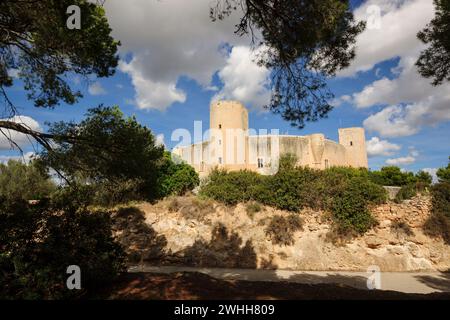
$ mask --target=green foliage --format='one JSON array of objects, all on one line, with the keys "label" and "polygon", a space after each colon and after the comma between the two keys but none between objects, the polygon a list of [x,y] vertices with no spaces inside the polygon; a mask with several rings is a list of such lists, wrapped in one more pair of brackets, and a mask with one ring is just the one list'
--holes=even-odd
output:
[{"label": "green foliage", "polygon": [[450,218],[450,183],[446,182],[435,184],[432,188],[432,203],[433,213],[440,213]]},{"label": "green foliage", "polygon": [[422,42],[428,45],[426,49],[422,51],[416,63],[420,74],[425,77],[433,80],[433,85],[439,85],[446,81],[450,80],[450,4],[449,0],[434,0],[434,3],[436,11],[434,19],[421,31],[417,35]]},{"label": "green foliage", "polygon": [[284,217],[279,215],[272,217],[269,224],[265,230],[266,235],[271,239],[272,243],[280,245],[292,245],[295,241],[293,236],[295,232],[303,229],[303,222],[301,218],[296,214],[292,214],[287,217]]},{"label": "green foliage", "polygon": [[198,186],[200,181],[197,173],[192,166],[189,165],[184,162],[176,163],[172,160],[171,155],[168,151],[164,153],[163,163],[160,167],[160,174],[159,183],[161,187],[161,196],[176,195],[182,195]]},{"label": "green foliage", "polygon": [[418,183],[420,183],[428,186],[431,185],[432,181],[432,176],[427,172],[421,170],[417,172],[415,176]]},{"label": "green foliage", "polygon": [[349,180],[343,192],[338,196],[333,198],[332,208],[333,218],[336,223],[337,223],[338,229],[341,233],[347,233],[351,232],[364,233],[370,229],[376,222],[368,210],[368,204],[377,204],[385,202],[386,198],[386,193],[383,188],[367,180],[360,177],[356,177]]},{"label": "green foliage", "polygon": [[298,158],[295,154],[289,153],[288,153],[280,156],[279,163],[279,169],[282,170],[287,170],[294,169],[297,165]]},{"label": "green foliage", "polygon": [[319,178],[320,172],[311,169],[299,167],[299,168],[285,170],[281,169],[273,176],[267,178],[266,188],[267,192],[256,195],[261,203],[265,203],[281,209],[292,211],[300,211],[304,206],[308,206],[312,204],[318,194],[312,194],[310,182],[312,184]]},{"label": "green foliage", "polygon": [[397,233],[402,233],[405,235],[409,236],[413,236],[414,234],[413,230],[411,228],[405,221],[401,220],[396,220],[398,221],[393,222],[391,226],[391,230],[395,231]]},{"label": "green foliage", "polygon": [[293,125],[300,128],[304,127],[306,121],[315,121],[319,118],[325,117],[332,108],[329,102],[332,95],[327,88],[326,81],[327,77],[348,66],[355,55],[355,40],[357,35],[363,31],[365,26],[364,22],[355,22],[349,1],[335,0],[320,0],[298,1],[285,0],[277,1],[254,0],[250,1],[240,0],[218,0],[216,6],[212,8],[211,13],[213,19],[222,19],[231,13],[235,8],[242,8],[244,12],[236,31],[238,35],[242,35],[255,32],[259,36],[258,43],[268,50],[259,55],[258,62],[272,70],[272,96],[269,109],[274,112],[279,114]]},{"label": "green foliage", "polygon": [[25,200],[37,200],[49,196],[57,188],[50,178],[45,169],[40,166],[36,161],[26,164],[21,161],[9,160],[7,164],[0,163],[0,196],[8,198],[21,198]]},{"label": "green foliage", "polygon": [[[79,199],[74,199],[67,193],[54,201],[42,200],[37,204],[31,205],[22,200],[0,198],[0,260],[3,275],[0,279],[0,297],[7,299],[54,299],[79,297],[93,292],[112,282],[120,272],[124,272],[124,254],[121,247],[112,238],[110,215],[104,212],[90,212],[84,207],[78,207]],[[69,265],[78,265],[81,269],[82,275],[81,280],[82,290],[68,290],[66,286],[67,275],[66,270]]]},{"label": "green foliage", "polygon": [[[85,184],[99,187],[101,193],[107,190],[113,190],[117,186],[116,192],[122,191],[135,194],[136,199],[156,199],[159,195],[159,186],[157,182],[159,178],[159,168],[163,153],[163,147],[155,145],[155,139],[151,131],[138,123],[134,117],[125,117],[118,107],[100,107],[88,110],[86,118],[79,123],[67,123],[63,122],[55,123],[50,126],[50,132],[59,138],[56,139],[57,144],[53,150],[42,150],[40,161],[45,165],[64,173],[71,182]],[[68,143],[66,137],[72,137]],[[117,198],[113,194],[110,199]]]},{"label": "green foliage", "polygon": [[432,213],[431,217],[427,220],[424,226],[424,229],[426,233],[432,236],[437,236],[443,238],[446,243],[450,244],[450,182],[442,182],[436,184],[432,186],[431,190],[432,198]]},{"label": "green foliage", "polygon": [[252,219],[253,219],[255,214],[261,211],[262,209],[261,205],[257,202],[251,201],[253,202],[248,202],[246,205],[246,212],[248,216]]},{"label": "green foliage", "polygon": [[400,168],[395,166],[387,166],[378,171],[372,171],[369,175],[371,180],[376,183],[380,185],[389,186],[402,186],[406,185],[410,183],[415,183],[417,180],[413,172],[402,172]]},{"label": "green foliage", "polygon": [[450,183],[450,156],[449,158],[449,163],[446,168],[439,168],[437,171],[437,176],[440,182],[445,182]]},{"label": "green foliage", "polygon": [[252,200],[257,200],[256,197],[259,187],[263,185],[264,177],[252,171],[245,170],[237,172],[228,172],[224,170],[214,169],[208,177],[208,181],[202,186],[200,194],[222,202],[228,205],[234,205],[240,202],[244,202]]},{"label": "green foliage", "polygon": [[[67,80],[66,75],[74,73],[84,76],[94,74],[98,77],[104,77],[112,75],[118,62],[117,50],[119,43],[110,36],[111,31],[103,8],[94,3],[84,0],[56,0],[22,1],[7,0],[0,2],[0,10],[2,14],[0,28],[0,88],[12,85],[13,80],[8,70],[19,69],[18,77],[24,82],[24,88],[29,92],[28,97],[33,100],[35,105],[41,107],[54,107],[61,100],[65,103],[74,104],[82,94],[78,91],[73,91]],[[70,5],[78,5],[81,10],[81,30],[69,30],[66,25],[67,16],[66,11]],[[0,90],[2,96],[6,96],[5,91]]]},{"label": "green foliage", "polygon": [[297,212],[306,207],[331,211],[337,224],[341,226],[342,231],[347,231],[351,229],[359,233],[367,230],[374,224],[374,220],[371,216],[368,209],[369,205],[384,203],[387,197],[385,189],[381,186],[369,180],[369,174],[367,170],[344,168],[333,168],[321,171],[289,165],[283,166],[274,176],[262,176],[250,171],[229,172],[218,170],[212,172],[206,184],[201,187],[200,194],[228,204],[235,204],[239,202],[254,201],[288,211]]},{"label": "green foliage", "polygon": [[398,193],[397,194],[394,200],[396,203],[400,203],[405,200],[411,199],[412,198],[417,194],[415,185],[411,184],[407,184],[409,185],[402,186]]}]

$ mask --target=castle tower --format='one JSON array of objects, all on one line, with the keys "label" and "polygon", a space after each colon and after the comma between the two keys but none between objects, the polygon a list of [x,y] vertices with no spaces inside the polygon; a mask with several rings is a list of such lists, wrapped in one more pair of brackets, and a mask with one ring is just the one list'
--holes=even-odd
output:
[{"label": "castle tower", "polygon": [[248,149],[246,140],[244,136],[248,130],[248,112],[244,105],[237,101],[217,101],[210,104],[210,125],[211,143],[213,143],[217,152],[217,155],[212,154],[213,159],[215,158],[218,165],[222,165],[227,164],[230,169],[233,168],[237,169],[241,168],[245,168],[248,156]]},{"label": "castle tower", "polygon": [[355,127],[353,128],[341,128],[338,130],[339,136],[339,143],[345,147],[346,151],[346,161],[349,166],[356,167],[361,167],[368,168],[368,163],[366,147],[365,142],[365,133],[363,128]]}]

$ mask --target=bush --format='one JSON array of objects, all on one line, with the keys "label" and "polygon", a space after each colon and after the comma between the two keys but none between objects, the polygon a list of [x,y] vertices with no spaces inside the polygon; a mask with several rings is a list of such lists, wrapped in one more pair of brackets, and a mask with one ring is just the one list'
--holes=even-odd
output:
[{"label": "bush", "polygon": [[56,189],[56,186],[50,178],[46,171],[36,161],[26,164],[20,161],[10,160],[5,164],[0,163],[0,196],[3,196],[7,198],[21,198],[25,200],[38,200],[50,196],[52,192]]},{"label": "bush", "polygon": [[431,190],[432,194],[432,207],[433,213],[441,213],[450,218],[450,183],[446,182],[442,182],[434,185]]},{"label": "bush", "polygon": [[417,181],[417,177],[411,172],[402,172],[400,168],[395,166],[387,166],[378,171],[371,171],[369,174],[371,181],[377,184],[385,186],[403,186],[411,183],[415,183]]},{"label": "bush", "polygon": [[86,186],[91,189],[92,195],[92,204],[103,206],[110,207],[114,206],[118,204],[122,204],[137,200],[144,200],[145,196],[141,194],[140,189],[143,182],[138,179],[128,179],[124,180],[120,180],[113,182],[105,181],[97,184],[91,185]]},{"label": "bush", "polygon": [[246,205],[246,212],[248,216],[252,219],[254,218],[255,213],[257,213],[261,211],[262,209],[260,204],[256,202],[248,202]]},{"label": "bush", "polygon": [[[110,215],[104,212],[91,213],[84,207],[79,208],[76,200],[62,203],[62,199],[68,197],[68,193],[61,193],[55,201],[41,200],[38,204],[32,205],[22,200],[0,199],[0,262],[4,276],[0,281],[1,288],[0,297],[7,299],[54,299],[79,297],[92,293],[113,281],[125,269],[123,249],[114,241],[112,236]],[[67,290],[66,285],[67,274],[66,270],[69,265],[78,265],[81,269],[81,278],[82,290]]]},{"label": "bush", "polygon": [[333,219],[337,225],[339,233],[345,234],[350,233],[355,231],[357,233],[362,234],[369,230],[376,222],[370,213],[367,208],[366,201],[362,195],[358,192],[351,191],[347,191],[340,197],[336,197],[333,202],[332,215],[333,213]]},{"label": "bush", "polygon": [[255,201],[281,209],[296,212],[306,207],[331,211],[335,217],[334,221],[341,226],[340,230],[354,230],[360,233],[365,231],[373,225],[374,220],[370,214],[368,206],[385,202],[387,198],[387,193],[385,189],[370,180],[368,171],[363,169],[341,168],[333,168],[321,171],[284,164],[274,176],[262,176],[254,172],[247,171],[231,172],[216,170],[212,172],[207,182],[200,190],[203,195],[228,204],[235,204],[239,202]]},{"label": "bush", "polygon": [[432,186],[431,190],[432,200],[432,213],[430,218],[425,222],[424,229],[427,234],[433,236],[438,236],[444,239],[447,244],[450,244],[450,183],[446,182],[442,182],[436,184]]},{"label": "bush", "polygon": [[292,214],[287,217],[280,216],[278,215],[273,217],[268,225],[265,230],[266,235],[271,239],[272,243],[280,245],[292,245],[295,241],[293,236],[295,232],[303,229],[303,221],[297,214]]},{"label": "bush", "polygon": [[436,173],[439,180],[439,182],[443,182],[450,183],[450,156],[449,158],[449,162],[447,166],[448,167],[443,168],[439,168]]},{"label": "bush", "polygon": [[415,185],[411,184],[409,184],[402,187],[401,188],[397,194],[394,200],[396,203],[400,203],[405,200],[411,199],[412,198],[417,194]]},{"label": "bush", "polygon": [[175,164],[171,163],[169,168],[166,169],[167,171],[163,173],[163,177],[161,179],[161,187],[163,196],[172,195],[184,195],[188,191],[192,190],[199,185],[199,177],[194,168],[189,165],[185,163]]},{"label": "bush", "polygon": [[208,180],[202,188],[200,194],[211,198],[229,205],[235,205],[240,202],[244,202],[252,200],[256,200],[257,196],[256,197],[257,190],[261,190],[261,186],[263,185],[264,177],[254,172],[246,170],[231,172],[215,169],[209,175]]},{"label": "bush", "polygon": [[414,233],[411,228],[405,221],[399,220],[400,221],[395,221],[391,226],[391,230],[395,231],[397,233],[402,233],[408,236],[410,236],[414,235]]}]

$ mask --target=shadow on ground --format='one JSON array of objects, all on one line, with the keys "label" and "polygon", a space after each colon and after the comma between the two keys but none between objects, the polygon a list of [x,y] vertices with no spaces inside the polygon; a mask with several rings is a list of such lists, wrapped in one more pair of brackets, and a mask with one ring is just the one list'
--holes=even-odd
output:
[{"label": "shadow on ground", "polygon": [[168,274],[142,273],[127,273],[111,288],[101,296],[111,299],[149,299],[194,300],[198,299],[205,300],[270,300],[274,299],[289,300],[375,300],[444,299],[450,299],[450,293],[435,293],[426,295],[418,294],[409,294],[391,291],[382,291],[378,290],[372,291],[354,288],[343,285],[329,284],[304,284],[288,282],[277,282],[222,280],[214,278],[202,273],[190,272],[181,272]]},{"label": "shadow on ground", "polygon": [[424,284],[434,289],[442,291],[450,292],[450,270],[448,270],[444,273],[441,273],[439,277],[424,275],[416,276],[417,279]]},{"label": "shadow on ground", "polygon": [[[450,299],[450,293],[416,294],[409,294],[391,291],[367,290],[367,278],[360,275],[342,275],[331,272],[324,275],[300,274],[285,276],[282,271],[276,270],[277,266],[270,260],[259,263],[264,267],[263,278],[256,281],[250,277],[246,278],[245,270],[232,270],[220,275],[220,279],[214,278],[214,270],[208,274],[193,272],[177,272],[164,274],[156,273],[127,273],[112,287],[106,289],[100,296],[115,299],[308,299],[445,299]],[[115,231],[118,239],[127,252],[130,264],[168,265],[212,268],[230,268],[255,269],[257,265],[257,257],[252,241],[245,241],[236,233],[228,230],[224,225],[218,224],[214,229],[210,241],[198,240],[191,246],[175,254],[166,250],[167,240],[164,235],[159,235],[150,225],[146,224],[144,212],[134,207],[119,209],[113,217]],[[450,274],[444,274],[441,279],[425,275],[417,277],[421,282],[435,289],[450,291]],[[237,275],[244,280],[232,280]]]}]

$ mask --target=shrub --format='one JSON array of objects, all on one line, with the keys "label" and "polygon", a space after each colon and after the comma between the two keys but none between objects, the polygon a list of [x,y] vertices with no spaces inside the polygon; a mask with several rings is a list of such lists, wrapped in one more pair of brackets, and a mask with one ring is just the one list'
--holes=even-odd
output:
[{"label": "shrub", "polygon": [[438,169],[436,174],[439,180],[439,182],[445,182],[450,183],[450,156],[449,158],[449,162],[447,166],[447,167]]},{"label": "shrub", "polygon": [[255,213],[260,212],[262,209],[260,204],[256,202],[248,202],[246,205],[246,212],[248,216],[252,219],[253,219]]},{"label": "shrub", "polygon": [[432,196],[432,209],[433,213],[439,213],[443,214],[449,218],[450,218],[450,183],[446,182],[442,182],[434,185],[431,190]]},{"label": "shrub", "polygon": [[3,196],[7,198],[21,198],[25,200],[38,200],[50,196],[52,192],[56,189],[56,186],[50,178],[46,171],[36,161],[26,164],[20,161],[10,160],[5,164],[0,163],[0,196]]},{"label": "shrub", "polygon": [[264,178],[256,173],[251,171],[245,170],[233,172],[228,172],[224,170],[216,170],[211,171],[208,180],[202,188],[200,194],[211,198],[229,205],[234,205],[240,202],[245,202],[251,200],[256,200],[255,192],[264,180]]},{"label": "shrub", "polygon": [[450,245],[450,183],[446,182],[442,182],[432,186],[431,190],[432,200],[432,213],[429,219],[425,222],[424,229],[425,233],[429,235],[443,238],[446,243]]},{"label": "shrub", "polygon": [[414,183],[418,180],[412,172],[402,172],[400,168],[395,166],[387,166],[378,171],[371,171],[369,174],[370,179],[375,183],[380,185],[389,186],[402,186],[406,185],[410,183]]},{"label": "shrub", "polygon": [[339,168],[333,168],[322,171],[284,164],[274,176],[262,176],[254,172],[247,171],[231,172],[216,170],[212,172],[206,184],[202,186],[200,193],[205,196],[209,197],[227,204],[235,204],[239,202],[255,201],[281,209],[296,212],[300,211],[304,207],[328,210],[336,215],[335,222],[343,226],[342,230],[353,229],[359,232],[365,232],[374,222],[368,209],[368,205],[384,203],[388,197],[385,189],[370,180],[368,171],[363,169]]},{"label": "shrub", "polygon": [[396,203],[400,203],[405,200],[411,199],[412,198],[417,194],[415,185],[411,184],[407,184],[409,185],[402,186],[398,193],[397,194],[394,200]]},{"label": "shrub", "polygon": [[268,225],[265,230],[266,235],[271,239],[272,243],[280,245],[292,245],[295,241],[293,236],[295,232],[303,229],[303,221],[297,214],[292,214],[287,217],[280,216],[278,215],[273,217]]},{"label": "shrub", "polygon": [[333,199],[332,210],[333,218],[337,225],[340,232],[344,233],[355,232],[360,234],[364,233],[372,227],[376,222],[376,221],[368,210],[368,205],[385,202],[386,196],[386,191],[382,187],[360,177],[357,177],[350,180],[346,188],[342,194]]},{"label": "shrub", "polygon": [[140,189],[143,182],[138,179],[128,179],[126,180],[120,180],[113,182],[106,181],[96,184],[92,185],[88,185],[92,191],[92,203],[97,205],[109,207],[119,204],[127,203],[131,201],[138,200],[144,200],[145,196],[141,194]]},{"label": "shrub", "polygon": [[410,236],[414,235],[414,233],[411,228],[405,221],[399,220],[397,221],[395,221],[391,226],[391,230],[395,231],[397,233],[402,233],[408,236]]},{"label": "shrub", "polygon": [[[0,248],[1,253],[0,263],[4,266],[0,292],[2,298],[13,299],[54,299],[79,297],[94,292],[113,281],[125,268],[124,259],[124,254],[121,247],[114,240],[112,236],[110,215],[105,212],[92,213],[83,208],[79,208],[76,201],[60,203],[61,196],[57,201],[41,200],[38,204],[32,205],[22,200],[0,200]],[[67,290],[66,285],[67,274],[66,270],[69,265],[78,265],[81,269],[81,278],[82,290]]]},{"label": "shrub", "polygon": [[192,166],[188,165],[187,163],[181,162],[177,164],[173,161],[169,152],[165,152],[160,169],[160,177],[158,182],[160,189],[160,196],[163,197],[171,195],[182,195],[187,192],[192,190],[199,185],[199,177],[197,173]]},{"label": "shrub", "polygon": [[367,231],[375,224],[375,220],[369,212],[365,203],[365,199],[358,193],[347,192],[341,197],[335,198],[333,202],[333,219],[337,224],[339,232],[345,234],[354,231],[361,234]]}]

